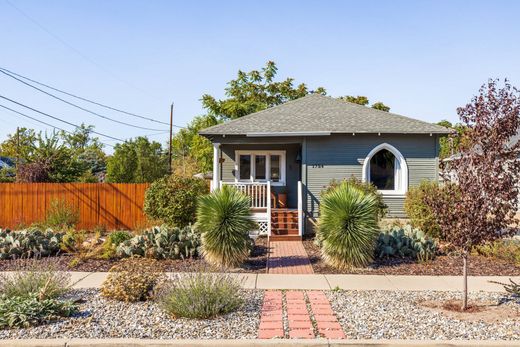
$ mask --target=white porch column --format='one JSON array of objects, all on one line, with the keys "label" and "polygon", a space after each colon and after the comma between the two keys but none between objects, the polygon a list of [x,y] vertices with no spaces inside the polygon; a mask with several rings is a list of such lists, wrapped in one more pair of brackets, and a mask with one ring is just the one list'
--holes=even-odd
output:
[{"label": "white porch column", "polygon": [[218,189],[220,184],[220,172],[219,153],[220,143],[213,143],[213,177],[211,191]]}]

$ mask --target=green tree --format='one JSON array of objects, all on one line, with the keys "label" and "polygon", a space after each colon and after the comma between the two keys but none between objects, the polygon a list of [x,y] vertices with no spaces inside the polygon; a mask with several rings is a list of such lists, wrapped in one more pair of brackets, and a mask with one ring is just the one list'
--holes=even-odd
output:
[{"label": "green tree", "polygon": [[201,130],[228,120],[234,119],[305,96],[310,93],[326,94],[325,89],[320,87],[314,91],[310,91],[304,82],[295,86],[293,78],[287,78],[282,81],[275,81],[278,69],[273,61],[269,61],[263,69],[247,72],[239,71],[236,79],[231,80],[225,90],[226,99],[220,100],[208,94],[202,95],[202,105],[207,111],[206,115],[198,116],[184,129],[180,130],[175,136],[173,140],[174,165],[176,169],[191,161],[196,163],[199,172],[207,172],[212,170],[212,146],[210,141],[197,134]]},{"label": "green tree", "polygon": [[[346,96],[340,97],[339,99],[364,106],[367,106],[369,103],[369,99],[365,96],[354,96],[348,95]],[[375,109],[383,111],[388,112],[390,111],[390,107],[381,102],[377,102],[371,105],[371,107]]]},{"label": "green tree", "polygon": [[226,99],[219,100],[207,94],[203,95],[202,100],[203,107],[211,114],[222,120],[234,119],[278,105],[282,104],[288,101],[300,98],[310,93],[326,94],[325,88],[319,87],[314,91],[310,91],[305,83],[294,85],[294,78],[287,78],[282,81],[275,81],[278,69],[274,61],[268,61],[265,67],[260,70],[253,70],[249,72],[244,72],[239,70],[237,78],[228,82],[228,86],[225,90]]},{"label": "green tree", "polygon": [[451,129],[455,132],[454,136],[446,137],[441,137],[439,141],[440,148],[439,153],[440,159],[444,159],[449,157],[459,152],[460,144],[467,127],[459,123],[453,124],[447,120],[443,120],[435,124]]},{"label": "green tree", "polygon": [[114,154],[107,159],[107,182],[130,183],[137,183],[152,182],[164,176],[168,173],[168,159],[164,152],[160,143],[152,141],[145,137],[139,137],[129,140],[115,146]]}]

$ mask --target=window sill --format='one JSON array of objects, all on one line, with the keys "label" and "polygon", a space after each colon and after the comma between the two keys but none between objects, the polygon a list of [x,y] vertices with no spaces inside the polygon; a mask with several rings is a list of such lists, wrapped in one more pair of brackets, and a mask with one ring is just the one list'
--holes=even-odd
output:
[{"label": "window sill", "polygon": [[405,197],[406,193],[405,191],[384,191],[378,190],[378,193],[382,194],[384,196],[404,197]]}]

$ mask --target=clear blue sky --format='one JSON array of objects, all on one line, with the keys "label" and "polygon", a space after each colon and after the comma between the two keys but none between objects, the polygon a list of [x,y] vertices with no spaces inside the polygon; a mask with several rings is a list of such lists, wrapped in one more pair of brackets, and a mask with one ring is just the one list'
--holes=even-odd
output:
[{"label": "clear blue sky", "polygon": [[[444,119],[457,120],[455,108],[466,103],[489,77],[509,78],[514,85],[520,86],[520,27],[518,23],[520,1],[211,1],[124,1],[78,0],[72,1],[8,0],[43,26],[45,30],[25,17],[5,0],[0,0],[0,66],[80,95],[131,111],[168,121],[170,101],[175,101],[174,123],[185,125],[193,116],[203,113],[199,99],[205,92],[223,98],[226,82],[235,77],[237,70],[260,69],[268,59],[278,63],[280,78],[293,77],[313,88],[323,86],[332,97],[351,94],[368,96],[372,102],[381,101],[391,106],[393,112],[432,122]],[[4,76],[0,76],[0,94],[76,123],[95,124],[97,130],[122,139],[155,132],[129,128],[97,118],[44,96]],[[42,129],[46,127],[0,109],[0,141],[20,125]],[[100,112],[121,120],[154,128],[158,125],[96,108]],[[68,129],[72,128],[27,111],[27,113]],[[164,142],[168,135],[159,135],[152,138]],[[1,99],[0,104],[12,106]]]}]

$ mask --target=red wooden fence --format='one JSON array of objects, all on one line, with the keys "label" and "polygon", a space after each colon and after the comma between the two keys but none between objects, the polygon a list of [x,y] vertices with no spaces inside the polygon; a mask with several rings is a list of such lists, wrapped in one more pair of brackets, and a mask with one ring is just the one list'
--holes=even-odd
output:
[{"label": "red wooden fence", "polygon": [[145,192],[150,184],[121,184],[99,183],[0,183],[0,228],[13,228],[21,224],[28,225],[35,222],[39,222],[45,219],[47,210],[52,200],[64,200],[78,208],[80,213],[80,219],[77,229],[90,229],[100,225],[110,229],[133,229],[147,223],[143,210]]}]

